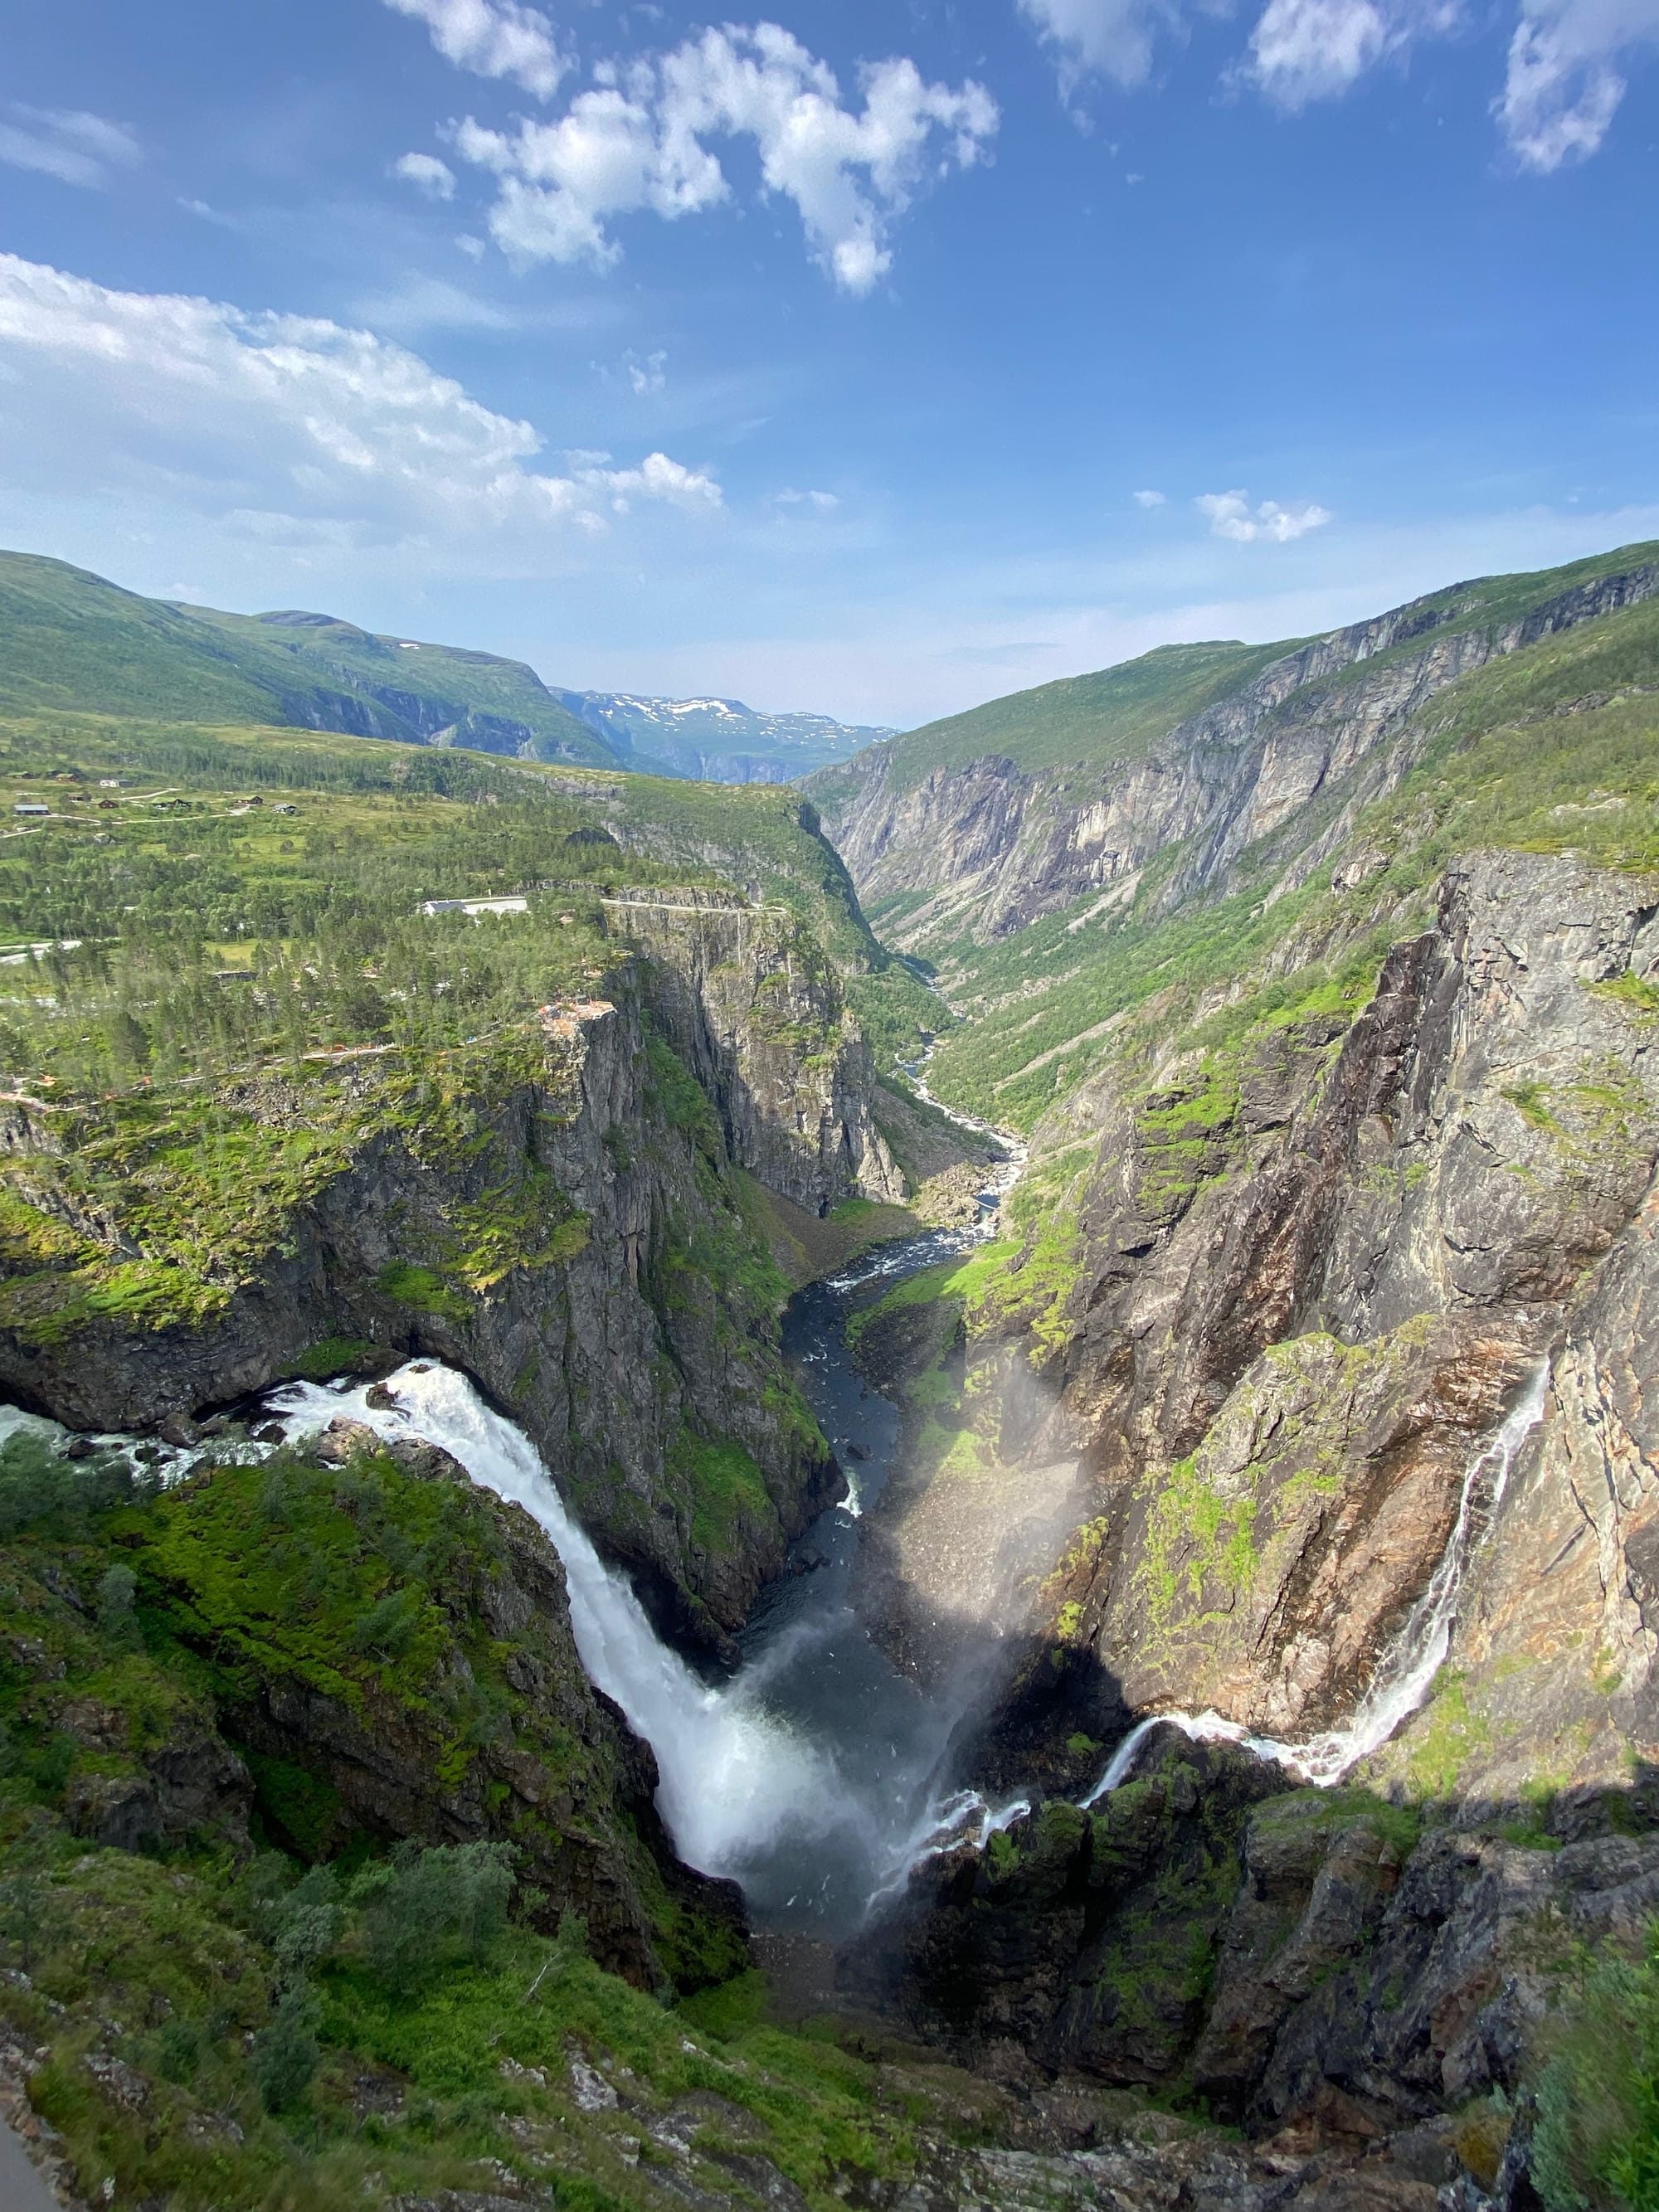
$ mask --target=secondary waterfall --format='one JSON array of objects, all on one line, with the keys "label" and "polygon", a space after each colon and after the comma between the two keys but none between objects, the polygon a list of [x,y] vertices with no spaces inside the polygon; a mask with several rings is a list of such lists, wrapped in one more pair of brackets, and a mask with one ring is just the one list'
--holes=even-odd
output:
[{"label": "secondary waterfall", "polygon": [[1080,1803],[1089,1808],[1127,1778],[1142,1742],[1153,1729],[1166,1723],[1179,1726],[1195,1740],[1232,1741],[1281,1764],[1304,1781],[1322,1788],[1334,1784],[1364,1758],[1378,1749],[1424,1702],[1448,1656],[1469,1562],[1498,1510],[1520,1448],[1543,1416],[1551,1363],[1539,1362],[1513,1407],[1466,1469],[1453,1529],[1437,1567],[1346,1727],[1296,1743],[1257,1735],[1211,1711],[1194,1716],[1178,1711],[1146,1717],[1118,1746],[1099,1781]]}]

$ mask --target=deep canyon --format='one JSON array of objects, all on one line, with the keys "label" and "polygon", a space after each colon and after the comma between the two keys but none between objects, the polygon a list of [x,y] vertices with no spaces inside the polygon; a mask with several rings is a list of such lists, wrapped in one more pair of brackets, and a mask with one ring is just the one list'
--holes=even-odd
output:
[{"label": "deep canyon", "polygon": [[47,797],[50,879],[22,850],[5,887],[25,953],[6,1017],[0,1260],[4,1601],[5,2094],[64,2200],[263,2205],[302,2140],[325,2204],[1031,2205],[1503,2208],[1637,2205],[1659,1872],[1659,1449],[1651,1409],[1659,1121],[1659,555],[1641,546],[1540,577],[1483,579],[1316,641],[1183,647],[879,744],[806,785],[720,793],[356,736],[111,736],[92,720],[9,732],[6,772]]}]

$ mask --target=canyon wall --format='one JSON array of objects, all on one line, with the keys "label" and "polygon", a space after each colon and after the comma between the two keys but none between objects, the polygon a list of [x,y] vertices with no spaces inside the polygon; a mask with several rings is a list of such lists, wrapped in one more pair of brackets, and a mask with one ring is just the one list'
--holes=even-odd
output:
[{"label": "canyon wall", "polygon": [[[1509,620],[1486,621],[1459,603],[1462,586],[1333,633],[1287,653],[1235,692],[1174,726],[1148,747],[1095,761],[1080,738],[1074,763],[1029,769],[998,754],[913,776],[903,739],[886,742],[807,782],[866,906],[902,901],[885,933],[903,948],[926,950],[964,935],[982,945],[1090,896],[1091,919],[1128,905],[1150,865],[1179,844],[1179,864],[1157,876],[1160,905],[1224,890],[1245,850],[1285,831],[1312,867],[1342,842],[1346,814],[1397,784],[1417,755],[1394,742],[1409,730],[1423,734],[1425,707],[1450,683],[1489,662],[1651,597],[1659,587],[1659,563],[1638,560],[1627,568],[1567,588]],[[1317,804],[1327,814],[1309,836],[1308,810]]]},{"label": "canyon wall", "polygon": [[[851,1195],[899,1196],[902,1182],[873,1125],[869,1053],[841,1000],[833,971],[792,915],[734,908],[702,914],[641,908],[626,916],[633,945],[604,985],[614,996],[554,1006],[441,1111],[371,1054],[328,1073],[352,1097],[351,1133],[297,1191],[258,1263],[230,1272],[214,1311],[191,1324],[120,1310],[66,1308],[63,1275],[15,1250],[0,1344],[0,1376],[20,1401],[84,1430],[178,1425],[313,1363],[422,1352],[461,1365],[530,1431],[583,1525],[629,1571],[670,1632],[721,1650],[802,1526],[836,1493],[839,1473],[781,1363],[775,1322],[781,1289],[738,1170],[814,1214]],[[88,1216],[73,1174],[74,1130],[51,1109],[19,1101],[6,1110],[15,1193],[73,1246],[137,1249],[119,1224]],[[274,1072],[226,1091],[221,1104],[240,1136],[304,1132],[315,1106],[305,1083]]]}]

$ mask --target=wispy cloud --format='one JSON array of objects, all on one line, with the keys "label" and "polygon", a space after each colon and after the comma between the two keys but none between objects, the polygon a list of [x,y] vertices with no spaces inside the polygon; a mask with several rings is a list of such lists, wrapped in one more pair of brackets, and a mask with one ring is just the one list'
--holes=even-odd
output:
[{"label": "wispy cloud", "polygon": [[1287,507],[1268,499],[1252,507],[1246,494],[1240,489],[1199,496],[1194,503],[1209,520],[1212,535],[1237,543],[1268,542],[1288,543],[1333,520],[1332,512],[1312,501]]},{"label": "wispy cloud", "polygon": [[1143,509],[1150,511],[1162,507],[1167,503],[1166,495],[1160,490],[1147,489],[1135,491],[1133,495],[1135,503]]},{"label": "wispy cloud", "polygon": [[1183,14],[1176,0],[1018,0],[1019,9],[1056,55],[1063,91],[1068,98],[1084,76],[1095,73],[1127,89],[1144,84],[1151,74],[1158,32],[1179,29]]},{"label": "wispy cloud", "polygon": [[[1659,0],[1521,0],[1502,90],[1491,105],[1509,147],[1521,167],[1542,174],[1588,158],[1601,146],[1626,90],[1626,71],[1632,59],[1659,44]],[[1345,94],[1378,66],[1406,58],[1424,40],[1450,36],[1476,15],[1466,0],[1267,0],[1225,82],[1254,89],[1285,113]],[[1085,79],[1092,76],[1128,90],[1151,79],[1159,36],[1182,37],[1194,14],[1226,14],[1222,0],[1017,0],[1019,10],[1054,55],[1063,95],[1069,100]]]},{"label": "wispy cloud", "polygon": [[838,495],[826,490],[787,488],[775,495],[775,503],[781,507],[807,507],[819,513],[826,514],[835,511],[841,504]]},{"label": "wispy cloud", "polygon": [[1252,33],[1248,55],[1239,73],[1279,107],[1292,112],[1316,100],[1340,96],[1381,61],[1402,54],[1417,40],[1451,33],[1463,19],[1461,0],[1270,0]]},{"label": "wispy cloud", "polygon": [[1590,157],[1602,143],[1627,87],[1618,63],[1659,42],[1659,0],[1526,0],[1509,50],[1505,85],[1494,107],[1509,144],[1523,167],[1544,173]]},{"label": "wispy cloud", "polygon": [[393,178],[414,185],[422,195],[437,201],[447,202],[453,198],[457,181],[453,171],[441,158],[425,152],[410,151],[404,155],[391,165],[390,173]]},{"label": "wispy cloud", "polygon": [[557,46],[551,25],[544,15],[514,0],[385,0],[386,6],[427,25],[434,48],[453,65],[488,78],[512,80],[539,99],[550,99],[572,64]]},{"label": "wispy cloud", "polygon": [[662,392],[666,384],[665,367],[667,356],[665,351],[657,349],[641,358],[630,350],[623,356],[623,366],[631,391],[638,397],[645,397]]},{"label": "wispy cloud", "polygon": [[98,188],[110,184],[114,172],[136,167],[143,156],[138,142],[127,128],[85,111],[41,109],[11,102],[0,122],[0,163],[52,176],[64,182],[87,188]]}]

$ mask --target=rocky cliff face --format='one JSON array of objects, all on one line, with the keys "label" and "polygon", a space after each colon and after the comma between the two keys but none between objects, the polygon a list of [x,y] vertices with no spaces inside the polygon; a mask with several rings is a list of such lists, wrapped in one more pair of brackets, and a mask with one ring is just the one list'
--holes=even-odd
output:
[{"label": "rocky cliff face", "polygon": [[904,1905],[842,1959],[842,1986],[982,2071],[1021,2080],[1034,2057],[1047,2069],[1200,2100],[1212,2116],[1243,2126],[1288,2193],[1312,2180],[1304,2160],[1323,2160],[1330,2203],[1433,2207],[1437,2204],[1536,2204],[1528,2168],[1540,2055],[1577,1959],[1598,1945],[1640,1946],[1659,1886],[1650,1787],[1561,1802],[1547,1826],[1472,1818],[1447,1826],[1357,1790],[1294,1790],[1277,1770],[1235,1750],[1190,1743],[1172,1729],[1148,1742],[1137,1776],[1091,1809],[1050,1799],[981,1848],[958,1847],[920,1871]]},{"label": "rocky cliff face", "polygon": [[[1347,1719],[1447,1551],[1472,1467],[1540,1361],[1556,1356],[1547,1418],[1517,1462],[1492,1542],[1474,1541],[1478,1602],[1465,1610],[1455,1657],[1480,1656],[1493,1706],[1467,1729],[1492,1778],[1547,1768],[1564,1784],[1607,1777],[1651,1735],[1645,1529],[1655,1505],[1643,1386],[1659,1095],[1646,994],[1659,953],[1659,886],[1558,857],[1475,854],[1446,876],[1437,927],[1390,953],[1369,1004],[1267,1022],[1226,1046],[1112,1072],[1085,1085],[1038,1130],[1031,1175],[1065,1167],[1070,1242],[1052,1224],[1025,1235],[975,1307],[963,1391],[979,1454],[972,1482],[960,1448],[878,1542],[898,1547],[908,1608],[950,1629],[963,1589],[1010,1542],[1010,1484],[1085,1483],[1079,1523],[1036,1601],[1048,1627],[1006,1724],[1006,1779],[1032,1738],[1110,1737],[1128,1713],[1210,1707],[1261,1732],[1297,1740]],[[1501,1473],[1495,1462],[1467,1502],[1480,1540]],[[1540,1696],[1521,1675],[1548,1661],[1552,1689]],[[927,1540],[944,1514],[951,1545]]]},{"label": "rocky cliff face", "polygon": [[[1273,662],[1240,690],[1176,726],[1140,756],[1031,771],[996,756],[909,780],[902,742],[878,746],[816,785],[828,830],[848,862],[866,905],[909,894],[890,929],[896,942],[918,948],[965,935],[985,944],[1092,894],[1100,915],[1131,901],[1150,862],[1179,844],[1179,864],[1158,882],[1166,905],[1224,884],[1240,856],[1314,806],[1352,808],[1393,787],[1416,756],[1393,744],[1446,684],[1492,660],[1650,597],[1659,588],[1659,566],[1641,562],[1626,571],[1573,586],[1509,622],[1468,621],[1454,590],[1316,640]],[[1341,840],[1340,826],[1312,842],[1309,867]]]},{"label": "rocky cliff face", "polygon": [[607,920],[650,958],[644,981],[653,1012],[717,1108],[733,1160],[771,1189],[819,1215],[849,1194],[893,1202],[904,1198],[904,1180],[873,1118],[879,1106],[873,1062],[823,951],[788,908],[638,894],[606,900]]},{"label": "rocky cliff face", "polygon": [[[288,1210],[279,1243],[198,1326],[149,1324],[143,1313],[90,1310],[73,1327],[24,1315],[0,1341],[0,1375],[20,1400],[83,1429],[148,1429],[231,1401],[319,1358],[349,1361],[354,1347],[425,1352],[465,1367],[529,1430],[583,1522],[677,1633],[719,1646],[781,1565],[786,1543],[835,1493],[839,1474],[780,1361],[775,1283],[731,1170],[733,1158],[817,1212],[860,1188],[886,1190],[897,1178],[869,1116],[867,1055],[822,965],[811,965],[794,925],[736,912],[636,918],[656,957],[618,968],[611,1000],[547,1008],[532,1037],[434,1118],[368,1058],[341,1079],[360,1087],[359,1138]],[[17,1105],[6,1127],[24,1198],[82,1237],[119,1234],[89,1217],[58,1164],[63,1139],[53,1115]],[[240,1127],[303,1132],[309,1108],[304,1086],[272,1075],[225,1098]],[[672,1035],[708,1082],[719,1111],[667,1042]],[[52,1272],[29,1281],[49,1303]]]}]

